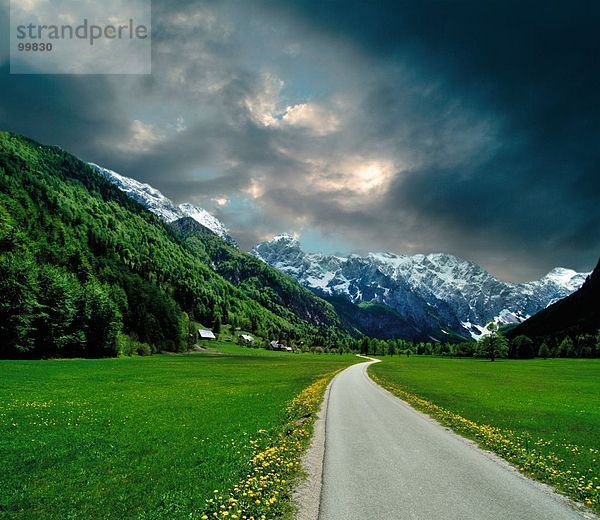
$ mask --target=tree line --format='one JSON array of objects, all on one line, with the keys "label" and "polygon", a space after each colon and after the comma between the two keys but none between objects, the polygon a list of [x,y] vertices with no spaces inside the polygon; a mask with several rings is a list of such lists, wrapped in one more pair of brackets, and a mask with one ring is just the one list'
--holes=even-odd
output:
[{"label": "tree line", "polygon": [[520,335],[510,340],[497,332],[484,337],[477,341],[451,342],[416,342],[400,339],[385,340],[365,337],[361,339],[351,339],[334,346],[333,349],[344,349],[366,355],[382,356],[391,355],[425,355],[459,357],[483,357],[492,359],[505,358],[517,359],[548,358],[595,358],[600,357],[600,329],[596,335],[586,334],[580,334],[575,336],[530,338],[524,335]]}]

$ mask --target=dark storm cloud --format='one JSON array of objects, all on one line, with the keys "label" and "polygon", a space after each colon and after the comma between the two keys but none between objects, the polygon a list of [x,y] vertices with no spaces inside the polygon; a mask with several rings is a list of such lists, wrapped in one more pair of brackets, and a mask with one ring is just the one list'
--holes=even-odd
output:
[{"label": "dark storm cloud", "polygon": [[9,65],[5,62],[0,68],[0,127],[23,134],[45,143],[57,144],[80,156],[88,156],[107,149],[108,141],[115,142],[126,134],[129,124],[119,109],[119,102],[111,91],[110,84],[99,76],[91,82],[89,77],[71,76],[37,76],[31,75],[13,76],[9,75]]},{"label": "dark storm cloud", "polygon": [[[558,264],[588,270],[595,264],[600,248],[599,172],[600,108],[597,28],[600,8],[597,3],[323,1],[299,2],[153,1],[153,76],[9,76],[6,64],[0,70],[0,126],[49,143],[58,144],[82,157],[153,185],[178,202],[192,201],[217,212],[245,247],[280,231],[318,230],[362,251],[375,249],[406,253],[446,251],[478,262],[501,277],[519,279],[536,277]],[[230,205],[211,205],[214,197],[237,199]]]},{"label": "dark storm cloud", "polygon": [[[0,128],[23,134],[45,143],[56,144],[82,156],[97,153],[110,147],[110,141],[118,142],[126,134],[129,123],[125,117],[117,94],[107,76],[49,75],[10,75],[8,48],[8,38],[3,38],[0,42]],[[8,34],[9,28],[8,2],[0,6],[0,25],[2,32]]]},{"label": "dark storm cloud", "polygon": [[[427,161],[407,176],[400,177],[386,196],[385,212],[409,206],[433,240],[434,248],[442,244],[460,254],[489,263],[495,248],[501,256],[529,257],[529,264],[521,269],[505,268],[503,274],[527,276],[561,262],[582,269],[592,267],[600,249],[600,174],[600,102],[600,81],[598,29],[600,5],[592,2],[359,2],[346,2],[343,10],[337,2],[298,2],[297,12],[338,36],[362,43],[377,59],[401,62],[417,73],[417,84],[429,81],[437,86],[444,100],[461,103],[474,117],[495,118],[500,123],[494,143],[480,146],[476,154],[449,167],[442,154],[441,160]],[[398,135],[398,105],[403,93],[379,90],[370,110],[378,115],[380,135]],[[427,102],[414,108],[435,122],[444,107]],[[410,146],[427,151],[426,141],[417,127]],[[494,243],[477,251],[485,236],[494,235]],[[443,145],[448,140],[435,138],[435,145]],[[431,123],[429,130],[434,135],[437,126]],[[435,239],[438,230],[446,240]]]}]

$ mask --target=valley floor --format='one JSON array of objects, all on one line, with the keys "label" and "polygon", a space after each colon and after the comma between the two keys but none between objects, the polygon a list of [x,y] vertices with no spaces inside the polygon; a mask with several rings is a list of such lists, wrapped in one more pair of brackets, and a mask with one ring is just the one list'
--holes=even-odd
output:
[{"label": "valley floor", "polygon": [[316,380],[329,377],[337,370],[356,362],[355,356],[275,353],[242,348],[228,344],[217,345],[224,355],[201,355],[161,356],[90,360],[0,361],[0,518],[179,518],[200,517],[209,500],[222,496],[227,500],[229,490],[247,475],[260,443],[268,445],[289,418],[291,399]]},{"label": "valley floor", "polygon": [[[243,348],[229,343],[213,343],[213,353],[91,360],[0,361],[0,518],[202,518],[203,513],[235,511],[242,507],[237,499],[249,501],[247,491],[256,492],[249,506],[271,518],[289,512],[284,480],[298,475],[298,453],[307,442],[312,427],[302,419],[317,409],[327,381],[339,370],[361,361],[353,355],[293,354]],[[374,379],[409,404],[509,460],[524,473],[548,483],[597,511],[599,502],[600,360],[485,361],[470,359],[388,357],[368,369]],[[472,471],[490,476],[488,463],[473,455],[476,463],[442,482],[431,479],[443,470],[452,474],[466,455],[442,428],[436,427],[369,381],[362,366],[341,373],[333,384],[327,419],[327,440],[321,518],[335,518],[356,507],[368,489],[386,490],[374,505],[385,518],[425,518],[424,514],[452,511],[434,498],[442,487],[462,513],[503,512],[504,502],[494,503],[506,483],[524,496],[518,511],[525,512],[530,491],[499,472],[497,488],[491,479],[488,505],[468,499],[488,489],[476,486]],[[334,488],[354,471],[360,472],[356,491]],[[367,413],[380,416],[366,420],[359,415],[361,402]],[[450,466],[439,459],[456,452],[458,456]],[[428,468],[419,460],[432,454],[436,455]],[[435,484],[428,494],[421,489],[427,482]],[[269,500],[258,490],[269,485]],[[375,454],[381,455],[381,464],[374,464]],[[415,425],[406,418],[420,417]],[[543,497],[536,507],[546,507]]]}]

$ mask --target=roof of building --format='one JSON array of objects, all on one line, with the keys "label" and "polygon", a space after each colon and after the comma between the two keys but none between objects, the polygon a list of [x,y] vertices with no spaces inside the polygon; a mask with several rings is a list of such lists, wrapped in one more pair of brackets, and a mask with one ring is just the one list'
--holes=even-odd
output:
[{"label": "roof of building", "polygon": [[201,338],[206,339],[216,339],[216,337],[214,333],[212,331],[203,329],[198,329],[198,333]]}]

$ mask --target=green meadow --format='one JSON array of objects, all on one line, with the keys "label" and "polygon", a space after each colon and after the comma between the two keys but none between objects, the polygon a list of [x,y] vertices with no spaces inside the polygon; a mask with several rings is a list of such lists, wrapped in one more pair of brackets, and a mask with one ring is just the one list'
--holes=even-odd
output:
[{"label": "green meadow", "polygon": [[0,361],[0,518],[187,518],[203,510],[207,499],[214,496],[214,490],[225,491],[242,478],[252,453],[250,442],[262,430],[278,430],[284,421],[286,403],[318,378],[355,362],[358,358],[348,355],[290,354],[247,349],[224,343],[215,346],[225,354],[200,354],[85,360]]},{"label": "green meadow", "polygon": [[[550,483],[574,497],[598,509],[600,466],[600,359],[499,360],[493,363],[486,360],[415,356],[409,358],[389,357],[369,368],[369,372],[385,387],[458,431],[479,441],[483,446],[498,452],[526,472]],[[445,409],[448,413],[413,399],[412,395]],[[479,426],[473,426],[455,416],[472,421]]]}]

